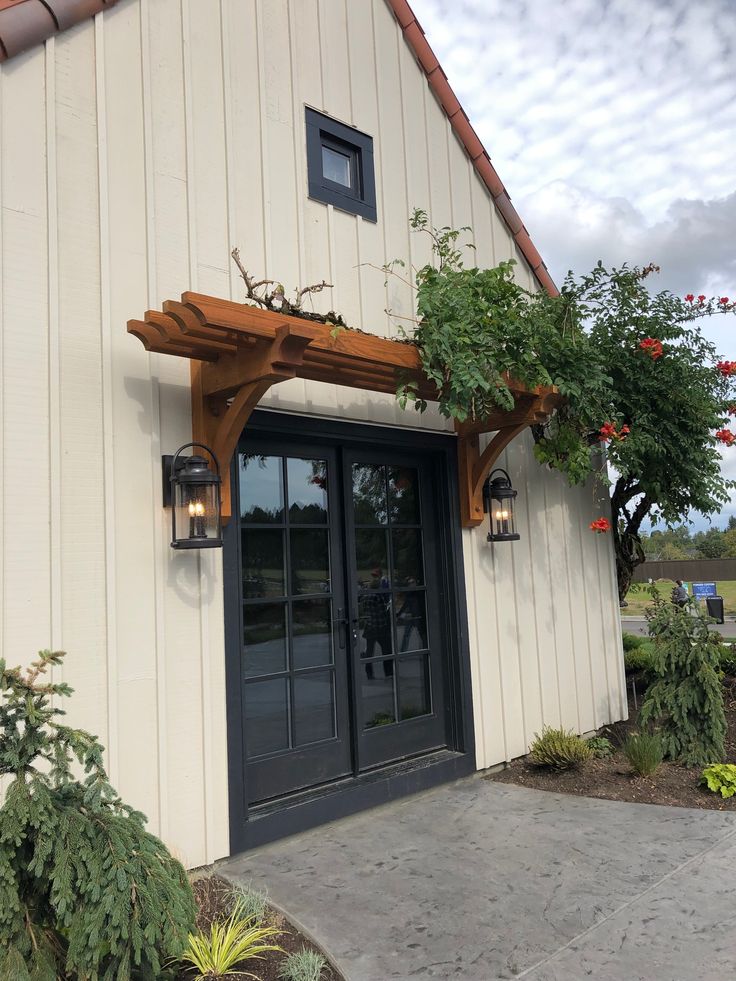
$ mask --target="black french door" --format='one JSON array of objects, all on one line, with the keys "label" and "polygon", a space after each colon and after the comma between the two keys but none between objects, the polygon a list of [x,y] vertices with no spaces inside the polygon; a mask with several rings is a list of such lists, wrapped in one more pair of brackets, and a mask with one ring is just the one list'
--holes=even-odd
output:
[{"label": "black french door", "polygon": [[237,478],[233,502],[239,525],[239,563],[241,604],[239,693],[246,807],[270,801],[447,746],[448,742],[444,626],[441,622],[442,576],[438,552],[438,515],[434,500],[432,467],[424,454],[371,447],[286,441],[259,434],[243,436],[237,457]]}]

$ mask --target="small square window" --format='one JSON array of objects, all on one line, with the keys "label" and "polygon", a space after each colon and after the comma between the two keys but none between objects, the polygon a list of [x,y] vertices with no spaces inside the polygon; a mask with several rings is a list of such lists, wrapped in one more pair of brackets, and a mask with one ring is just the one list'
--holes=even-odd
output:
[{"label": "small square window", "polygon": [[344,211],[361,216],[375,222],[377,218],[373,150],[373,141],[371,137],[311,109],[306,108],[308,181],[310,198],[332,205]]}]

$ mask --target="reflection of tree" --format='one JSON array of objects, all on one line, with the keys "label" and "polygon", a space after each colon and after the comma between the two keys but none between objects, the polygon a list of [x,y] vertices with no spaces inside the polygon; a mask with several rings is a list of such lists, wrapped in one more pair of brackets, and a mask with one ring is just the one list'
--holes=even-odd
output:
[{"label": "reflection of tree", "polygon": [[354,512],[356,524],[386,524],[386,468],[382,466],[365,464],[357,464],[352,467]]},{"label": "reflection of tree", "polygon": [[241,498],[245,497],[243,490],[249,478],[248,468],[256,463],[259,470],[265,471],[275,466],[279,471],[279,494],[272,507],[264,507],[259,504],[253,504],[247,510],[242,509],[241,518],[250,523],[273,523],[281,521],[283,513],[281,486],[281,457],[271,457],[261,454],[241,454],[239,456],[241,472],[240,482],[241,492]]},{"label": "reflection of tree", "polygon": [[[309,464],[310,475],[304,475],[305,481],[301,487],[293,486],[293,464],[297,462],[293,457],[289,462],[289,482],[288,494],[289,500],[289,514],[292,521],[303,523],[325,524],[327,509],[327,494],[328,478],[326,461],[320,460],[298,460],[303,464]],[[301,501],[299,494],[299,490],[307,500]]]},{"label": "reflection of tree", "polygon": [[389,488],[391,504],[391,519],[393,523],[416,524],[419,520],[416,491],[418,486],[417,472],[415,468],[391,467],[389,471]]}]

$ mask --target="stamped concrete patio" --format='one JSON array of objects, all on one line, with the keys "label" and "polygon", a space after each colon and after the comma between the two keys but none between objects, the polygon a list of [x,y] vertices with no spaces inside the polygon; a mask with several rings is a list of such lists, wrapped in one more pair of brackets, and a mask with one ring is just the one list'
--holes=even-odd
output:
[{"label": "stamped concrete patio", "polygon": [[526,978],[530,981],[721,981],[736,975],[736,815],[579,798],[502,785],[474,777],[300,835],[222,863],[220,872],[268,889],[271,897],[325,946],[350,981],[431,978],[493,979]]}]

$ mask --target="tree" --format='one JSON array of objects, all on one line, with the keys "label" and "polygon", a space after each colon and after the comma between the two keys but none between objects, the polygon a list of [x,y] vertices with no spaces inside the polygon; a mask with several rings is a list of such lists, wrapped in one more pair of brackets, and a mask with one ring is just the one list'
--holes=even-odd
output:
[{"label": "tree", "polygon": [[[415,211],[411,227],[431,236],[435,261],[416,271],[417,325],[411,339],[417,344],[425,373],[437,386],[440,412],[456,420],[483,419],[499,408],[513,408],[509,376],[530,386],[555,384],[566,400],[547,425],[534,427],[538,462],[563,471],[572,485],[585,482],[593,474],[609,483],[612,522],[604,515],[591,525],[592,531],[612,531],[620,599],[626,595],[636,566],[645,559],[640,532],[645,519],[674,526],[693,510],[707,515],[720,510],[735,483],[723,478],[718,445],[736,443],[736,435],[726,428],[730,414],[736,413],[736,362],[721,361],[699,325],[702,316],[736,311],[729,298],[677,297],[666,291],[652,294],[644,283],[659,267],[607,269],[600,264],[578,280],[569,273],[558,296],[527,291],[514,281],[511,261],[490,269],[465,268],[457,240],[464,230],[431,228],[425,212]],[[410,384],[397,391],[401,405],[413,402],[420,411],[427,407]],[[606,446],[609,477],[597,451]],[[392,263],[384,271],[396,274]]]},{"label": "tree", "polygon": [[693,539],[693,543],[699,556],[706,559],[717,559],[725,556],[728,544],[723,531],[717,528],[712,528],[705,532],[700,532],[695,535]]},{"label": "tree", "polygon": [[[0,978],[21,981],[53,981],[58,978],[77,978],[92,981],[147,981],[161,977],[170,960],[181,956],[194,923],[194,898],[184,870],[158,839],[144,829],[145,817],[123,803],[109,783],[102,763],[102,748],[94,736],[59,723],[64,712],[53,704],[72,692],[66,684],[46,681],[46,670],[61,663],[64,654],[44,651],[25,673],[0,662],[0,773],[11,776],[0,815]],[[73,764],[85,775],[76,780]]]}]

